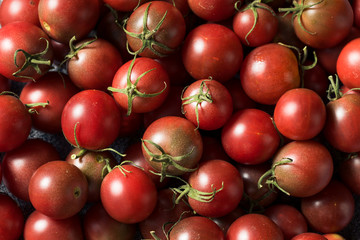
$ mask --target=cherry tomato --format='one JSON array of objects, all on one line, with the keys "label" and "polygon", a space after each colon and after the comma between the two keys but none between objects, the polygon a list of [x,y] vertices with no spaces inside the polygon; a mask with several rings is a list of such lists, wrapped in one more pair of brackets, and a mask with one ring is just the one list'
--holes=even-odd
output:
[{"label": "cherry tomato", "polygon": [[23,21],[31,23],[40,26],[40,24],[38,14],[38,6],[39,0],[26,1],[20,0],[3,0],[0,6],[0,23],[2,27],[9,23],[17,21]]},{"label": "cherry tomato", "polygon": [[24,222],[24,216],[21,209],[18,205],[16,201],[9,196],[2,193],[0,195],[0,218],[3,219],[2,224],[0,224],[0,238],[2,239],[15,240],[19,239],[23,232]]},{"label": "cherry tomato", "polygon": [[360,62],[360,48],[359,46],[360,42],[360,38],[356,38],[346,44],[341,50],[337,60],[336,66],[336,70],[341,82],[349,88],[356,88],[360,87],[360,78],[359,76],[360,72],[357,67]]},{"label": "cherry tomato", "polygon": [[311,232],[305,232],[307,233],[302,233],[298,235],[297,235],[290,240],[328,240],[325,237],[320,234]]}]

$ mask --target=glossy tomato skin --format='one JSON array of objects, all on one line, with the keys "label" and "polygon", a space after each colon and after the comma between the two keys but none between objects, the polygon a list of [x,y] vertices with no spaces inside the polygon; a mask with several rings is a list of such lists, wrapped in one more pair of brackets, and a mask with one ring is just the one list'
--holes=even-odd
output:
[{"label": "glossy tomato skin", "polygon": [[[133,99],[132,104],[131,112],[138,113],[143,113],[152,111],[159,107],[165,100],[170,89],[170,80],[167,73],[160,63],[159,63],[153,59],[145,57],[140,57],[133,60],[131,60],[122,65],[116,72],[112,82],[112,87],[118,89],[125,89],[127,86],[127,80],[129,68],[131,67],[132,61],[134,61],[129,78],[132,84],[134,84],[139,76],[147,72],[136,84],[136,88],[139,92],[147,94],[153,94],[160,93],[158,96],[146,97],[137,96]],[[128,111],[128,95],[118,92],[113,93],[114,98],[121,108]]]},{"label": "glossy tomato skin", "polygon": [[[181,12],[171,3],[164,1],[153,1],[141,5],[133,11],[126,23],[126,31],[137,34],[143,33],[144,29],[144,25],[143,21],[146,10],[148,7],[148,13],[146,21],[147,25],[146,26],[149,31],[154,31],[166,12],[166,15],[160,27],[153,35],[150,39],[156,42],[152,46],[155,51],[152,51],[149,46],[142,50],[142,46],[149,40],[136,38],[127,33],[127,37],[128,43],[132,51],[136,52],[140,50],[139,55],[144,57],[155,58],[172,54],[180,45],[184,39],[186,32],[186,26],[184,18]],[[167,46],[165,47],[155,44],[158,43]]]},{"label": "glossy tomato skin", "polygon": [[255,10],[257,13],[257,21],[254,29],[252,29],[255,21],[255,17],[252,9],[244,10],[248,6],[246,5],[237,12],[233,18],[233,27],[234,31],[239,37],[243,45],[253,47],[259,46],[271,42],[274,38],[278,29],[278,19],[275,13],[272,8],[268,5],[264,3],[259,3],[259,7],[256,5]]},{"label": "glossy tomato skin", "polygon": [[79,92],[79,89],[74,85],[66,74],[61,74],[54,72],[49,72],[42,76],[35,82],[28,82],[23,88],[20,94],[20,99],[24,104],[47,103],[49,104],[44,107],[42,106],[32,107],[37,113],[31,115],[32,119],[33,127],[47,133],[61,133],[61,117],[63,109],[68,100],[74,95]]},{"label": "glossy tomato skin", "polygon": [[201,202],[190,197],[188,199],[190,205],[194,211],[203,216],[210,217],[221,217],[228,214],[238,206],[243,195],[243,181],[238,169],[228,162],[223,160],[209,160],[199,165],[199,168],[189,176],[189,183],[193,189],[203,192],[211,192],[214,188],[218,190],[222,187],[222,190],[216,193],[213,199],[209,202]]},{"label": "glossy tomato skin", "polygon": [[351,193],[349,189],[342,183],[336,180],[332,180],[322,191],[312,196],[301,200],[301,210],[308,222],[310,227],[317,232],[326,233],[333,233],[338,232],[344,229],[350,222],[354,216],[355,206],[354,198]]},{"label": "glossy tomato skin", "polygon": [[0,152],[6,152],[14,149],[20,146],[24,142],[25,142],[29,135],[32,127],[31,117],[23,103],[17,98],[11,95],[0,95],[0,106],[2,106],[0,113]]},{"label": "glossy tomato skin", "polygon": [[0,22],[1,26],[5,26],[7,24],[11,22],[20,21],[24,21],[32,23],[32,24],[40,26],[40,23],[38,17],[38,6],[39,0],[28,1],[16,0],[3,0],[0,6]]},{"label": "glossy tomato skin", "polygon": [[351,153],[360,151],[360,144],[358,140],[360,136],[360,128],[358,124],[359,119],[360,105],[360,96],[357,94],[345,94],[344,96],[336,100],[329,102],[326,106],[327,114],[327,118],[324,129],[324,135],[327,141],[335,148],[339,150],[344,152]]},{"label": "glossy tomato skin", "polygon": [[213,240],[224,240],[225,238],[223,233],[221,229],[210,219],[205,217],[199,216],[193,216],[183,219],[177,223],[171,231],[169,236],[171,240],[178,240],[187,239],[198,240],[202,239]]},{"label": "glossy tomato skin", "polygon": [[27,139],[22,145],[15,149],[6,153],[2,161],[3,173],[3,177],[4,183],[8,190],[17,197],[25,201],[30,201],[29,197],[28,188],[30,180],[34,172],[42,165],[50,161],[59,160],[60,158],[59,154],[53,145],[41,139]]},{"label": "glossy tomato skin", "polygon": [[347,159],[341,162],[339,166],[339,173],[341,181],[348,187],[351,192],[357,195],[360,195],[360,166],[360,159],[359,155],[355,154],[356,155],[351,156]]},{"label": "glossy tomato skin", "polygon": [[111,145],[118,136],[119,132],[121,118],[119,109],[114,100],[111,96],[104,92],[99,90],[83,90],[71,97],[64,107],[61,118],[61,124],[63,133],[66,138],[73,146],[77,146],[75,139],[75,134],[79,147],[91,150],[96,150],[105,148]]},{"label": "glossy tomato skin", "polygon": [[191,10],[193,12],[198,16],[203,19],[209,21],[216,22],[224,20],[231,18],[234,13],[235,15],[235,8],[234,6],[236,2],[236,0],[225,0],[227,1],[219,0],[189,0],[188,3]]},{"label": "glossy tomato skin", "polygon": [[85,176],[87,180],[88,184],[88,193],[87,202],[96,202],[100,200],[100,189],[103,178],[108,173],[104,168],[107,164],[111,168],[115,166],[117,162],[113,155],[109,152],[99,152],[87,151],[82,155],[76,158],[73,157],[73,154],[79,154],[82,150],[78,148],[73,148],[68,154],[65,160],[69,163],[74,165],[80,169]]},{"label": "glossy tomato skin", "polygon": [[241,42],[235,33],[231,30],[223,25],[211,23],[207,23],[199,26],[190,31],[188,35],[186,36],[184,44],[182,47],[182,58],[185,68],[195,80],[212,78],[220,82],[225,82],[231,79],[239,70],[243,60],[243,48]]},{"label": "glossy tomato skin", "polygon": [[345,45],[340,52],[336,65],[336,70],[340,80],[343,84],[349,88],[356,88],[360,87],[360,78],[359,76],[360,72],[357,66],[359,65],[360,61],[360,48],[359,46],[360,42],[360,38],[356,38]]},{"label": "glossy tomato skin", "polygon": [[88,193],[88,184],[85,175],[75,166],[65,161],[59,160],[55,161],[51,161],[42,165],[35,171],[30,180],[29,187],[29,193],[30,201],[36,210],[54,219],[65,219],[73,216],[80,212],[80,211],[86,202]]},{"label": "glossy tomato skin", "polygon": [[49,239],[49,235],[53,239],[81,240],[84,239],[82,231],[81,220],[79,214],[65,219],[59,220],[54,219],[47,216],[38,211],[34,210],[27,219],[25,224],[24,233],[24,238],[27,240],[44,240]]},{"label": "glossy tomato skin", "polygon": [[288,48],[276,43],[268,43],[252,50],[245,58],[240,71],[240,78],[243,89],[248,96],[255,101],[262,104],[272,105],[276,103],[283,93],[289,90],[300,86],[300,78],[297,59],[294,53]]},{"label": "glossy tomato skin", "polygon": [[[49,65],[41,64],[39,66],[42,74],[37,73],[33,67],[28,67],[19,73],[18,72],[18,77],[12,75],[24,64],[25,60],[24,54],[19,51],[16,62],[19,67],[14,64],[14,54],[19,48],[30,54],[36,54],[42,52],[46,49],[46,41],[50,42],[49,38],[41,28],[31,23],[18,21],[3,26],[0,30],[0,60],[2,63],[0,66],[0,74],[9,79],[16,80],[14,81],[28,82],[32,80],[31,78],[36,80],[46,72],[50,67]],[[53,61],[53,51],[51,45],[50,45],[46,53],[41,57],[45,60]],[[30,77],[29,78],[21,77],[22,76]]]},{"label": "glossy tomato skin", "polygon": [[[94,28],[100,13],[100,1],[96,0],[67,0],[63,1],[59,0],[39,0],[38,11],[40,23],[45,32],[54,40],[67,44],[74,35],[78,41],[84,37]],[[74,12],[74,8],[78,10]]]},{"label": "glossy tomato skin", "polygon": [[264,213],[267,216],[272,220],[279,226],[282,231],[284,235],[284,239],[289,240],[293,237],[300,234],[308,231],[308,227],[307,222],[304,216],[298,209],[291,205],[283,204],[276,204],[267,208]]},{"label": "glossy tomato skin", "polygon": [[308,140],[313,138],[321,132],[325,124],[326,118],[326,108],[324,102],[317,93],[309,89],[301,88],[295,88],[297,89],[292,89],[283,94],[275,105],[274,114],[274,123],[281,134],[290,139],[295,140]]},{"label": "glossy tomato skin", "polygon": [[283,234],[280,229],[271,219],[264,215],[252,213],[253,214],[246,214],[240,217],[231,224],[226,235],[226,240],[242,240],[244,235],[248,239],[254,239],[258,240],[262,239],[283,240],[284,238]]},{"label": "glossy tomato skin", "polygon": [[131,165],[122,165],[121,168],[116,167],[109,173],[105,177],[101,185],[100,194],[101,201],[107,213],[114,219],[122,223],[131,224],[140,222],[146,219],[152,212],[156,206],[157,198],[157,190],[155,185],[142,169]]},{"label": "glossy tomato skin", "polygon": [[333,162],[332,157],[328,149],[322,144],[313,140],[308,140],[306,141],[293,141],[280,148],[273,158],[273,165],[285,159],[291,159],[292,162],[279,165],[275,167],[274,175],[279,186],[289,193],[290,196],[299,197],[306,197],[314,195],[324,189],[330,181],[333,173]]},{"label": "glossy tomato skin", "polygon": [[320,234],[311,232],[305,232],[307,233],[302,233],[298,235],[297,235],[290,240],[328,240],[325,237]]},{"label": "glossy tomato skin", "polygon": [[0,218],[4,220],[0,226],[0,238],[2,239],[11,240],[15,240],[19,239],[23,232],[24,222],[24,216],[21,209],[15,201],[9,196],[2,193],[0,195]]},{"label": "glossy tomato skin", "polygon": [[[183,167],[190,169],[195,169],[202,156],[203,150],[203,144],[201,136],[198,130],[195,130],[196,126],[185,118],[173,116],[167,116],[156,120],[148,126],[143,135],[143,140],[151,141],[158,145],[163,149],[165,153],[173,157],[185,156],[187,157],[175,162]],[[152,161],[150,156],[142,146],[144,156],[153,168],[160,172],[163,163]],[[176,168],[172,165],[169,165],[166,169],[166,173],[173,175],[181,175],[185,173],[184,171]],[[144,141],[144,145],[150,150],[150,152],[156,155],[162,153],[154,145]]]},{"label": "glossy tomato skin", "polygon": [[[183,110],[185,117],[191,121],[195,125],[204,130],[215,130],[221,128],[227,121],[231,116],[233,112],[233,103],[232,98],[230,93],[225,86],[216,80],[212,80],[202,79],[203,80],[198,80],[189,85],[184,91],[182,95],[182,104]],[[210,96],[208,101],[204,100],[200,102],[196,101],[189,104],[186,103],[192,100],[196,95],[208,93]],[[196,108],[198,113],[199,122],[197,122]]]},{"label": "glossy tomato skin", "polygon": [[110,217],[108,213],[105,210],[101,203],[102,202],[97,202],[88,209],[84,216],[83,221],[83,226],[85,239],[90,240],[115,240],[119,239],[126,240],[131,240],[135,239],[136,225],[134,224],[127,224],[119,222]]},{"label": "glossy tomato skin", "polygon": [[321,49],[332,47],[341,42],[348,34],[353,24],[353,11],[349,1],[344,0],[338,1],[327,0],[320,2],[316,0],[298,0],[298,3],[308,5],[315,4],[315,5],[304,10],[300,17],[303,28],[299,23],[298,16],[294,17],[294,30],[299,39],[307,45],[314,48]]},{"label": "glossy tomato skin", "polygon": [[231,158],[237,162],[245,164],[258,164],[267,161],[276,151],[280,142],[280,138],[274,126],[270,114],[258,109],[244,109],[238,111],[232,115],[228,122],[223,126],[221,134],[221,139],[224,150]]},{"label": "glossy tomato skin", "polygon": [[146,0],[109,0],[104,0],[103,2],[109,5],[116,10],[124,12],[130,12],[134,10],[139,4],[141,5],[146,2],[149,0]]},{"label": "glossy tomato skin", "polygon": [[[78,51],[78,53],[67,62],[67,71],[70,78],[75,85],[81,89],[96,89],[104,91],[112,84],[113,77],[123,62],[120,52],[109,42],[103,39],[98,39]],[[87,42],[92,39],[85,39],[75,44],[76,48]],[[101,67],[97,66],[101,63]],[[84,72],[88,73],[85,76]]]}]

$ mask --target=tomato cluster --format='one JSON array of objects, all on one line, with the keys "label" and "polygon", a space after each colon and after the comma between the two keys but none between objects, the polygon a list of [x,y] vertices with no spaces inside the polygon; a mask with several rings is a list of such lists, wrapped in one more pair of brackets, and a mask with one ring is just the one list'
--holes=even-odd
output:
[{"label": "tomato cluster", "polygon": [[180,240],[188,239],[225,240],[262,239],[281,240],[311,240],[360,239],[356,207],[360,192],[360,93],[360,0],[300,0],[291,2],[287,0],[73,0],[2,0],[0,7],[0,239],[77,239],[129,239]]}]

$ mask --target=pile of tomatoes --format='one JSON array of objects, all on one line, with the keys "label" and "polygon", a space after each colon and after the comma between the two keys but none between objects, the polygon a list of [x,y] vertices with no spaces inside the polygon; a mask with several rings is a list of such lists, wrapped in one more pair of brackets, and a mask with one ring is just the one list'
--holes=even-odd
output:
[{"label": "pile of tomatoes", "polygon": [[325,240],[360,239],[360,227],[357,223],[356,206],[360,188],[360,0],[275,0],[169,0],[159,1],[137,0],[2,0],[0,7],[0,211],[0,239],[63,239],[96,239],[239,240],[249,239],[294,240]]}]

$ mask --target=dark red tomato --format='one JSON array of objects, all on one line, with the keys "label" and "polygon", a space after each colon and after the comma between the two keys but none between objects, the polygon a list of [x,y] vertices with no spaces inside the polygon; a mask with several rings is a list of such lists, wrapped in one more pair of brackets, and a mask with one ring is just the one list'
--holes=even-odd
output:
[{"label": "dark red tomato", "polygon": [[224,84],[230,93],[232,97],[233,107],[234,112],[241,109],[250,108],[256,108],[257,104],[250,98],[246,94],[242,88],[241,83],[238,78],[232,78]]},{"label": "dark red tomato", "polygon": [[98,20],[100,12],[100,1],[96,0],[64,0],[66,1],[58,0],[39,0],[38,11],[40,23],[45,32],[54,40],[67,44],[74,35],[78,41],[86,36],[95,26]]},{"label": "dark red tomato", "polygon": [[261,110],[255,109],[244,109],[238,111],[232,115],[228,122],[224,126],[222,129],[221,136],[222,145],[227,154],[234,160],[240,163],[247,164],[258,164],[266,161],[270,159],[276,151],[280,142],[280,138],[269,114]]},{"label": "dark red tomato", "polygon": [[351,156],[347,159],[343,161],[341,161],[339,168],[339,172],[342,183],[344,183],[349,189],[353,193],[360,196],[360,156],[357,154]]},{"label": "dark red tomato", "polygon": [[186,36],[184,44],[182,48],[182,59],[186,69],[195,80],[212,78],[220,82],[225,82],[231,79],[239,70],[243,60],[243,48],[240,40],[234,32],[228,28],[220,24],[206,23],[195,28]]},{"label": "dark red tomato", "polygon": [[358,0],[353,0],[352,3],[353,12],[354,16],[354,24],[356,27],[360,27],[360,1]]},{"label": "dark red tomato", "polygon": [[295,32],[299,39],[307,45],[314,48],[321,49],[332,47],[340,43],[348,34],[353,24],[353,10],[348,0],[337,0],[339,1],[327,0],[322,1],[314,0],[298,0],[297,3],[301,5],[307,6],[304,10],[299,12],[299,14],[295,15],[293,23]]},{"label": "dark red tomato", "polygon": [[202,135],[203,145],[203,152],[201,160],[203,162],[205,161],[217,159],[226,160],[226,161],[230,160],[228,156],[222,147],[220,139],[216,136],[211,136]]},{"label": "dark red tomato", "polygon": [[236,219],[245,214],[245,212],[241,207],[237,207],[235,210],[228,214],[222,217],[216,218],[211,218],[222,230],[224,234],[225,236],[230,226]]},{"label": "dark red tomato", "polygon": [[84,239],[82,231],[81,220],[78,214],[72,217],[60,220],[56,220],[45,215],[40,212],[36,210],[30,214],[26,221],[24,231],[24,238],[27,240],[44,240],[49,238],[50,235],[52,239],[80,240]]},{"label": "dark red tomato", "polygon": [[[71,81],[67,75],[54,72],[49,72],[42,76],[35,82],[28,82],[23,88],[20,94],[20,100],[25,104],[30,104],[29,107],[36,111],[31,115],[32,119],[33,125],[36,129],[49,133],[61,133],[61,116],[65,105],[70,98],[80,90],[71,82]],[[40,103],[49,104],[42,106],[31,107],[31,104],[37,104]]]},{"label": "dark red tomato", "polygon": [[190,174],[189,179],[189,183],[194,190],[202,192],[211,192],[215,190],[217,191],[212,199],[204,202],[190,196],[187,198],[191,207],[197,214],[208,217],[221,217],[226,215],[233,211],[238,206],[243,195],[243,181],[238,169],[228,162],[223,160],[210,160],[200,164],[200,165],[196,171]]},{"label": "dark red tomato", "polygon": [[338,59],[337,58],[336,70],[341,82],[349,88],[360,88],[360,76],[359,78],[360,71],[357,66],[360,64],[360,38],[356,38],[345,45],[340,52]]},{"label": "dark red tomato", "polygon": [[264,215],[258,214],[252,213],[254,214],[246,214],[240,217],[231,224],[229,228],[226,236],[226,240],[240,240],[245,239],[265,239],[280,240],[284,240],[283,234],[281,230],[271,219]]},{"label": "dark red tomato", "polygon": [[[79,49],[71,58],[67,63],[67,69],[69,76],[73,83],[81,89],[96,89],[105,91],[112,83],[115,74],[122,64],[123,61],[119,51],[109,42],[103,39],[98,39],[83,48]],[[80,48],[81,45],[92,40],[93,39],[85,39],[79,42],[74,45],[75,49]],[[98,67],[100,63],[102,67]],[[88,74],[84,74],[85,71]]]},{"label": "dark red tomato", "polygon": [[[315,91],[321,98],[322,99],[326,99],[328,87],[329,85],[328,74],[322,65],[318,64],[316,64],[313,68],[309,69],[306,69],[303,73],[303,80],[304,88],[306,88]],[[307,66],[311,64],[313,64],[309,61],[305,61],[304,65]]]},{"label": "dark red tomato", "polygon": [[38,6],[39,0],[33,0],[29,1],[23,0],[3,0],[0,6],[0,23],[2,27],[9,23],[17,21],[24,21],[40,26],[40,24],[38,14]]},{"label": "dark red tomato", "polygon": [[75,146],[91,150],[96,150],[105,148],[111,145],[117,137],[119,133],[120,123],[121,119],[120,112],[113,98],[105,92],[98,90],[83,90],[73,96],[66,104],[62,113],[61,124],[63,133],[67,140],[74,146]]},{"label": "dark red tomato", "polygon": [[264,3],[259,3],[255,2],[244,6],[237,12],[233,18],[233,28],[234,32],[238,35],[243,45],[255,47],[271,42],[277,33],[278,29],[278,19],[275,13],[272,8],[268,5]]},{"label": "dark red tomato", "polygon": [[187,17],[188,16],[190,12],[190,8],[187,0],[161,0],[164,1],[168,2],[172,4],[182,13],[184,17]]},{"label": "dark red tomato", "polygon": [[[310,140],[305,141],[293,141],[283,146],[273,157],[274,179],[280,187],[293,197],[306,197],[314,195],[324,189],[330,181],[333,173],[333,162],[331,154],[325,146],[318,142]],[[281,161],[291,160],[291,162],[281,164]]]},{"label": "dark red tomato", "polygon": [[330,74],[335,74],[336,70],[337,60],[341,51],[347,43],[354,39],[359,38],[360,36],[360,31],[357,27],[352,27],[349,34],[347,36],[342,42],[331,48],[319,49],[316,51],[318,59],[319,62],[321,66],[323,66],[326,71]]},{"label": "dark red tomato", "polygon": [[164,181],[160,182],[160,176],[154,174],[151,172],[156,172],[156,171],[145,158],[142,151],[142,145],[140,141],[131,144],[128,146],[124,153],[126,155],[124,159],[126,161],[131,161],[129,164],[142,168],[146,174],[150,177],[158,189],[164,188],[168,183],[168,179],[164,179]]},{"label": "dark red tomato", "polygon": [[320,234],[316,233],[308,232],[304,233],[302,233],[298,235],[297,235],[290,240],[328,240],[325,237]]},{"label": "dark red tomato", "polygon": [[114,9],[123,12],[131,12],[138,6],[148,1],[148,0],[110,0],[103,0],[103,2],[107,4],[113,8]]},{"label": "dark red tomato", "polygon": [[221,229],[217,226],[215,222],[208,218],[200,216],[194,216],[183,219],[174,226],[169,235],[169,240],[193,240],[197,239],[216,240],[225,240],[224,234]]},{"label": "dark red tomato", "polygon": [[258,47],[252,50],[245,58],[240,71],[240,78],[243,89],[248,96],[255,101],[262,104],[272,105],[276,103],[282,94],[289,90],[300,86],[300,77],[297,58],[290,48],[274,43],[270,43]]},{"label": "dark red tomato", "polygon": [[30,133],[32,125],[31,117],[29,113],[24,105],[18,98],[11,95],[0,95],[0,104],[1,108],[0,115],[0,152],[6,152],[14,149],[20,146],[28,137]]},{"label": "dark red tomato", "polygon": [[85,176],[79,168],[65,161],[56,160],[58,161],[51,161],[42,165],[35,171],[30,180],[29,187],[29,193],[30,201],[36,210],[54,219],[63,219],[71,217],[80,212],[80,211],[86,202],[88,193],[88,184]]},{"label": "dark red tomato", "polygon": [[183,89],[183,86],[175,86],[171,85],[171,89],[169,91],[168,95],[164,101],[164,103],[159,107],[153,111],[145,113],[144,116],[144,125],[146,129],[153,121],[162,117],[169,116],[174,116],[181,117],[185,116],[182,113],[181,108],[182,102],[181,97]]},{"label": "dark red tomato", "polygon": [[265,210],[264,214],[277,224],[282,231],[284,235],[284,240],[289,240],[293,237],[300,234],[308,231],[308,227],[306,219],[303,215],[298,209],[291,205],[283,204],[277,204],[271,206]]},{"label": "dark red tomato", "polygon": [[60,65],[60,64],[65,58],[68,53],[69,53],[70,49],[69,44],[67,43],[63,43],[56,41],[53,39],[51,39],[51,43],[54,53],[54,62],[56,65]]},{"label": "dark red tomato", "polygon": [[140,113],[135,113],[133,112],[129,115],[127,115],[127,110],[123,109],[119,107],[121,117],[119,137],[129,137],[138,133],[140,129],[143,129],[143,124],[144,114]]},{"label": "dark red tomato", "polygon": [[327,141],[335,148],[341,151],[351,153],[360,151],[360,143],[358,140],[360,136],[360,126],[357,124],[360,120],[360,95],[356,94],[345,94],[344,96],[336,100],[329,102],[326,106],[327,113],[327,117],[324,129],[324,135]]},{"label": "dark red tomato", "polygon": [[[245,209],[247,209],[249,213],[254,210],[262,210],[271,204],[277,199],[278,195],[277,191],[272,191],[265,185],[260,188],[258,186],[258,181],[261,176],[269,169],[271,165],[267,162],[259,164],[251,165],[237,164],[237,168],[243,180],[244,186],[244,196],[241,201],[240,205]],[[264,184],[266,180],[261,183]]]},{"label": "dark red tomato", "polygon": [[[41,76],[49,69],[53,58],[53,51],[51,46],[49,37],[46,34],[41,28],[33,24],[26,22],[14,22],[3,26],[0,30],[0,60],[2,63],[0,66],[0,74],[9,79],[25,82],[38,79]],[[28,66],[24,65],[26,64],[25,52],[32,55],[40,55],[32,58],[27,57]],[[34,67],[39,67],[40,73],[37,72]],[[18,51],[16,55],[16,65],[14,62],[15,54]]]},{"label": "dark red tomato", "polygon": [[119,222],[110,217],[100,202],[98,202],[91,206],[86,212],[83,219],[83,226],[85,239],[90,240],[119,240],[117,239],[126,240],[131,240],[135,239],[136,225],[132,224],[127,224]]},{"label": "dark red tomato", "polygon": [[0,193],[0,219],[4,220],[0,226],[0,239],[12,240],[16,240],[19,239],[23,232],[24,222],[24,216],[21,209],[15,201],[9,196],[2,193]]},{"label": "dark red tomato", "polygon": [[153,59],[145,57],[141,57],[128,61],[119,68],[114,77],[112,83],[112,88],[108,89],[113,92],[113,96],[120,107],[128,111],[128,115],[132,112],[139,113],[143,113],[152,111],[159,107],[165,100],[168,94],[170,87],[170,81],[167,73],[160,63],[159,63]]},{"label": "dark red tomato", "polygon": [[340,235],[336,233],[330,233],[326,234],[323,234],[324,237],[328,240],[345,240],[345,238]]},{"label": "dark red tomato", "polygon": [[180,45],[183,41],[186,33],[186,26],[184,18],[181,12],[176,7],[169,3],[164,1],[153,1],[141,5],[132,12],[126,23],[126,29],[128,44],[132,51],[144,57],[155,58],[166,56],[174,52]]},{"label": "dark red tomato", "polygon": [[156,120],[146,128],[142,138],[143,142],[142,148],[144,156],[155,169],[162,172],[162,174],[181,175],[187,172],[193,172],[201,158],[203,151],[203,144],[201,136],[198,130],[195,129],[195,125],[185,118],[173,116],[167,116]]},{"label": "dark red tomato", "polygon": [[70,151],[65,160],[66,161],[74,165],[80,169],[85,176],[87,180],[88,184],[88,195],[87,202],[96,202],[100,200],[100,189],[103,178],[108,173],[107,166],[111,168],[115,166],[117,162],[113,155],[109,152],[100,152],[86,151],[82,156],[77,156],[82,150],[78,148],[74,148],[74,149]]},{"label": "dark red tomato", "polygon": [[155,185],[147,174],[139,168],[131,165],[121,165],[123,166],[116,167],[109,173],[105,177],[101,185],[100,195],[103,206],[108,214],[114,219],[122,223],[131,224],[141,222],[150,216],[156,205],[157,199],[157,190]]},{"label": "dark red tomato", "polygon": [[181,218],[182,219],[189,217],[193,215],[192,209],[191,209],[188,204],[184,199],[177,204],[174,203],[174,198],[177,198],[176,194],[171,189],[167,188],[159,191],[158,196],[157,204],[154,210],[150,216],[139,224],[140,231],[143,239],[152,239],[150,232],[154,231],[157,237],[161,240],[168,240],[163,232],[163,227],[165,227],[165,232],[169,231],[171,226],[175,226],[177,221]]},{"label": "dark red tomato", "polygon": [[308,140],[313,138],[321,132],[325,124],[326,118],[326,108],[324,103],[320,96],[315,92],[309,89],[303,88],[296,88],[288,91],[283,94],[275,105],[274,114],[274,122],[279,132],[286,137],[293,140]]},{"label": "dark red tomato", "polygon": [[30,180],[34,172],[42,165],[50,161],[59,160],[60,158],[59,154],[53,145],[41,139],[27,139],[22,145],[15,149],[6,153],[2,161],[4,183],[8,190],[18,198],[23,199],[21,200],[30,201],[29,197],[28,188]]},{"label": "dark red tomato", "polygon": [[344,229],[350,222],[354,216],[355,206],[354,198],[349,189],[345,185],[338,181],[332,180],[322,191],[312,196],[301,200],[301,210],[310,226],[314,231],[324,233],[335,233],[340,231]]},{"label": "dark red tomato", "polygon": [[10,80],[1,75],[0,76],[0,93],[4,91],[9,91],[10,89]]},{"label": "dark red tomato", "polygon": [[[232,17],[235,12],[235,8],[234,6],[237,1],[235,0],[225,0],[227,1],[221,0],[188,0],[188,3],[190,8],[196,15],[205,20],[210,21],[220,21],[228,19]],[[240,5],[242,1],[240,1],[239,5]]]},{"label": "dark red tomato", "polygon": [[233,112],[233,103],[231,95],[227,88],[222,84],[215,80],[202,79],[194,82],[184,89],[182,96],[182,109],[186,118],[201,129],[206,130],[215,130],[221,128],[231,116]]}]

